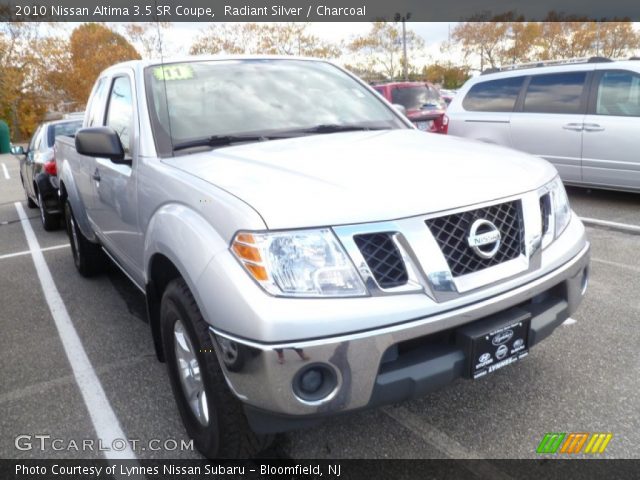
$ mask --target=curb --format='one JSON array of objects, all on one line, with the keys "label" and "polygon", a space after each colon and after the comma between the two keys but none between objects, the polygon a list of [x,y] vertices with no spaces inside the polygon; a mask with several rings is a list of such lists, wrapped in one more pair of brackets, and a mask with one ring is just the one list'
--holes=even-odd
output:
[{"label": "curb", "polygon": [[602,227],[622,232],[636,235],[640,235],[640,226],[636,225],[627,224],[596,219],[583,217],[580,217],[581,221],[588,226],[598,227]]}]

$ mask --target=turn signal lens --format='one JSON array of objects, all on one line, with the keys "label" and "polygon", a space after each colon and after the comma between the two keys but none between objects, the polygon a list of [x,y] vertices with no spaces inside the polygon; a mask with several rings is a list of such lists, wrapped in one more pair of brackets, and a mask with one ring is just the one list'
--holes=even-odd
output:
[{"label": "turn signal lens", "polygon": [[253,262],[259,263],[262,261],[261,256],[259,250],[255,247],[240,243],[238,241],[234,242],[234,243],[232,248],[239,258]]},{"label": "turn signal lens", "polygon": [[247,234],[241,233],[236,236],[235,241],[236,242],[238,242],[248,244],[253,244],[255,243],[254,236],[250,234]]},{"label": "turn signal lens", "polygon": [[262,257],[259,250],[255,245],[255,239],[253,235],[241,233],[237,235],[232,244],[232,250],[243,264],[249,273],[258,281],[267,281],[269,277],[267,272],[262,263]]},{"label": "turn signal lens", "polygon": [[266,269],[262,266],[249,263],[245,263],[245,266],[255,279],[259,281],[268,281],[268,275]]}]

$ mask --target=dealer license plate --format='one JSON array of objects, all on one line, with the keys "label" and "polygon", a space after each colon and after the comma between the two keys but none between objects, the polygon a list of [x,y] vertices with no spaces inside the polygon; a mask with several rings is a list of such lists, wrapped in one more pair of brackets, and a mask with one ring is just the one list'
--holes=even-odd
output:
[{"label": "dealer license plate", "polygon": [[467,347],[468,371],[471,378],[477,379],[524,358],[528,353],[528,336],[531,313],[521,310],[515,310],[506,315],[502,315],[473,324],[466,328],[461,329],[460,334],[463,342]]}]

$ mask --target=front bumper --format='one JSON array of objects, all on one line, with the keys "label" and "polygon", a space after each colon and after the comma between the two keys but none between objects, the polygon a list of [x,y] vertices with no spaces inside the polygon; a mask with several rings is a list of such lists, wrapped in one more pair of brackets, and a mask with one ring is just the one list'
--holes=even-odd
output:
[{"label": "front bumper", "polygon": [[[396,402],[435,390],[464,375],[466,353],[454,341],[456,329],[495,314],[516,308],[531,313],[529,345],[533,346],[545,338],[576,310],[585,292],[589,269],[590,246],[587,242],[577,255],[559,267],[543,276],[511,290],[466,306],[398,325],[318,340],[275,344],[265,344],[238,338],[211,328],[211,334],[229,386],[243,403],[253,429],[263,433],[281,431],[315,423],[326,415]],[[300,370],[311,364],[326,365],[335,373],[336,388],[328,395],[319,401],[304,401],[294,392],[293,383]],[[234,347],[236,354],[232,362],[224,354],[229,344]]]}]

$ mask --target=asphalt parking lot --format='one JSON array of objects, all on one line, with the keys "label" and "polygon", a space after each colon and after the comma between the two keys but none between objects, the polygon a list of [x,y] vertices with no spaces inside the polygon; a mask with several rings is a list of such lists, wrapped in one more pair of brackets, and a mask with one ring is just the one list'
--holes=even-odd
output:
[{"label": "asphalt parking lot", "polygon": [[[640,409],[640,300],[640,236],[600,227],[587,227],[592,246],[592,275],[588,295],[577,313],[523,361],[476,381],[460,380],[445,389],[418,400],[328,421],[320,427],[281,435],[269,454],[291,458],[536,458],[535,449],[546,432],[611,432],[614,436],[603,456],[610,458],[640,458],[638,416]],[[64,447],[71,441],[98,440],[89,414],[59,336],[25,237],[25,223],[31,226],[57,289],[125,437],[149,446],[148,440],[187,440],[175,406],[164,365],[157,362],[145,317],[143,297],[114,266],[104,275],[89,280],[79,276],[74,269],[65,231],[44,232],[37,211],[27,208],[19,179],[18,161],[10,155],[1,155],[0,184],[0,437],[0,458],[101,458],[101,451],[78,451]],[[570,188],[571,205],[580,216],[640,226],[640,195]],[[14,445],[17,435],[43,435],[64,439],[60,450],[34,448],[22,451]],[[199,458],[197,452],[146,448],[134,452],[140,458]],[[15,202],[20,202],[29,219],[21,222]]]}]

